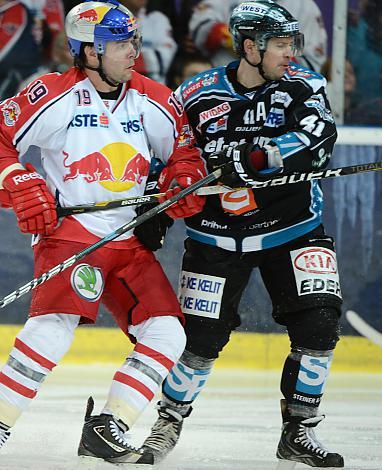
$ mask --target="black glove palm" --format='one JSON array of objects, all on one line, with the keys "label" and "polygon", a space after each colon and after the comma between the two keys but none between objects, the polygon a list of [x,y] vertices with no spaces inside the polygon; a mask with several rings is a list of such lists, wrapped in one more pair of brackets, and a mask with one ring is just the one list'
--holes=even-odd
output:
[{"label": "black glove palm", "polygon": [[[172,226],[174,222],[172,218],[168,216],[165,212],[161,212],[138,226],[134,230],[134,234],[142,244],[150,250],[155,251],[162,248],[163,241],[168,229]],[[137,216],[142,215],[157,204],[145,204],[137,207],[136,210]]]}]

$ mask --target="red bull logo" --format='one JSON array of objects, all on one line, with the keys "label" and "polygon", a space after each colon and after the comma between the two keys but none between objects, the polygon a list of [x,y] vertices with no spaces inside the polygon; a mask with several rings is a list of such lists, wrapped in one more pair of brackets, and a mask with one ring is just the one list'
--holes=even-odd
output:
[{"label": "red bull logo", "polygon": [[189,125],[184,125],[179,135],[178,141],[177,148],[180,148],[190,144],[191,140],[191,131]]},{"label": "red bull logo", "polygon": [[81,178],[88,183],[99,183],[100,185],[113,192],[120,192],[128,190],[137,184],[141,184],[149,172],[150,164],[146,159],[129,144],[119,143],[114,143],[106,146],[102,149],[91,153],[77,160],[73,160],[72,156],[68,153],[63,151],[64,158],[63,165],[67,171],[63,178],[64,182]]},{"label": "red bull logo", "polygon": [[79,12],[77,16],[77,21],[81,21],[82,20],[88,23],[94,24],[98,24],[102,20],[104,16],[110,9],[110,7],[104,6],[99,6],[101,7],[92,8],[85,11]]},{"label": "red bull logo", "polygon": [[12,101],[10,101],[10,102],[4,105],[1,109],[3,113],[5,125],[9,127],[11,127],[15,125],[19,117],[21,111],[19,106],[16,102]]},{"label": "red bull logo", "polygon": [[127,24],[128,32],[130,32],[134,31],[138,29],[138,25],[137,21],[135,17],[130,17],[128,20]]}]

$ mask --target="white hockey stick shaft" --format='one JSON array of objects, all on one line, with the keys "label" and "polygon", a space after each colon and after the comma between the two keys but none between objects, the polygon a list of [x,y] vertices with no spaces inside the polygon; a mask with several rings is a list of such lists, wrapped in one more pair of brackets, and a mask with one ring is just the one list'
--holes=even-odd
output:
[{"label": "white hockey stick shaft", "polygon": [[348,321],[355,330],[363,336],[365,337],[375,344],[382,347],[382,333],[377,330],[370,325],[360,316],[355,312],[349,309],[346,313],[346,317]]}]

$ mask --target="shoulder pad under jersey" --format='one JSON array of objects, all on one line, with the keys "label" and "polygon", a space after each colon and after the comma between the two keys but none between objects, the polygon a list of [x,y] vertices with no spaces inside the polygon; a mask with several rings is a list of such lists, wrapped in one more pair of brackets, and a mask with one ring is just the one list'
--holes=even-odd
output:
[{"label": "shoulder pad under jersey", "polygon": [[291,62],[284,75],[282,80],[291,81],[298,81],[302,82],[311,88],[314,92],[318,91],[321,87],[326,86],[326,79],[320,74],[314,71],[304,67],[297,63]]}]

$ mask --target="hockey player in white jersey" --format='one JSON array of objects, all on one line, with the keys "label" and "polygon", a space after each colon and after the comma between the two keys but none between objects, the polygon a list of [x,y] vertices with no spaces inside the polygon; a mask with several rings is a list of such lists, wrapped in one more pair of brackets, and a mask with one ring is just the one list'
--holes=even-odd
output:
[{"label": "hockey player in white jersey", "polygon": [[[241,3],[239,0],[202,0],[195,7],[189,26],[192,37],[196,45],[201,52],[211,57],[213,65],[225,65],[235,57],[229,32],[228,25],[230,15],[235,7]],[[303,54],[297,61],[310,69],[320,72],[327,55],[327,35],[320,10],[313,0],[276,0],[278,4],[285,8],[299,21],[302,33],[309,33],[305,35],[306,41]]]},{"label": "hockey player in white jersey", "polygon": [[[66,31],[75,66],[62,75],[53,73],[38,78],[19,94],[1,103],[0,136],[0,200],[2,207],[13,207],[21,232],[34,234],[35,277],[136,217],[135,206],[102,212],[77,215],[57,221],[56,204],[66,206],[142,195],[145,190],[152,150],[165,166],[160,188],[169,196],[201,178],[205,171],[182,107],[168,88],[134,72],[134,62],[140,53],[141,37],[136,20],[129,10],[114,0],[104,2],[91,1],[77,5],[66,16]],[[118,325],[134,344],[134,350],[114,375],[107,400],[100,414],[92,416],[93,400],[89,399],[78,453],[81,458],[102,459],[110,462],[152,465],[154,456],[132,447],[124,436],[153,397],[171,368],[185,349],[183,318],[175,293],[155,257],[130,231],[89,255],[83,263],[65,271],[33,290],[29,318],[16,338],[8,360],[0,374],[0,447],[4,444],[17,420],[36,395],[45,379],[70,347],[76,327],[81,323],[95,323],[100,301],[109,309]],[[195,195],[189,195],[167,211],[172,218],[191,216],[201,210],[205,200]],[[24,167],[19,160],[32,144],[40,147],[46,180],[28,164]]]},{"label": "hockey player in white jersey", "polygon": [[201,212],[185,220],[187,231],[179,285],[179,297],[186,320],[187,348],[164,382],[162,396],[158,406],[159,417],[143,447],[152,452],[156,460],[161,460],[174,448],[194,406],[220,353],[229,341],[230,335],[241,323],[239,303],[253,270],[258,268],[272,304],[272,318],[286,327],[292,346],[285,359],[280,381],[282,429],[277,452],[281,468],[291,470],[297,462],[320,468],[343,468],[344,460],[340,454],[327,450],[316,437],[315,428],[325,418],[319,410],[339,334],[342,297],[333,239],[326,234],[322,223],[323,193],[318,181],[276,187],[252,188],[255,182],[279,173],[308,172],[324,168],[330,158],[337,135],[335,124],[326,95],[326,81],[322,76],[293,62],[291,58],[302,53],[303,39],[297,20],[284,8],[268,0],[241,3],[231,14],[230,28],[239,60],[201,73],[185,81],[177,91],[209,169],[213,170],[225,164],[232,165],[232,173],[220,178],[224,184],[242,189],[223,195],[209,196]]}]

